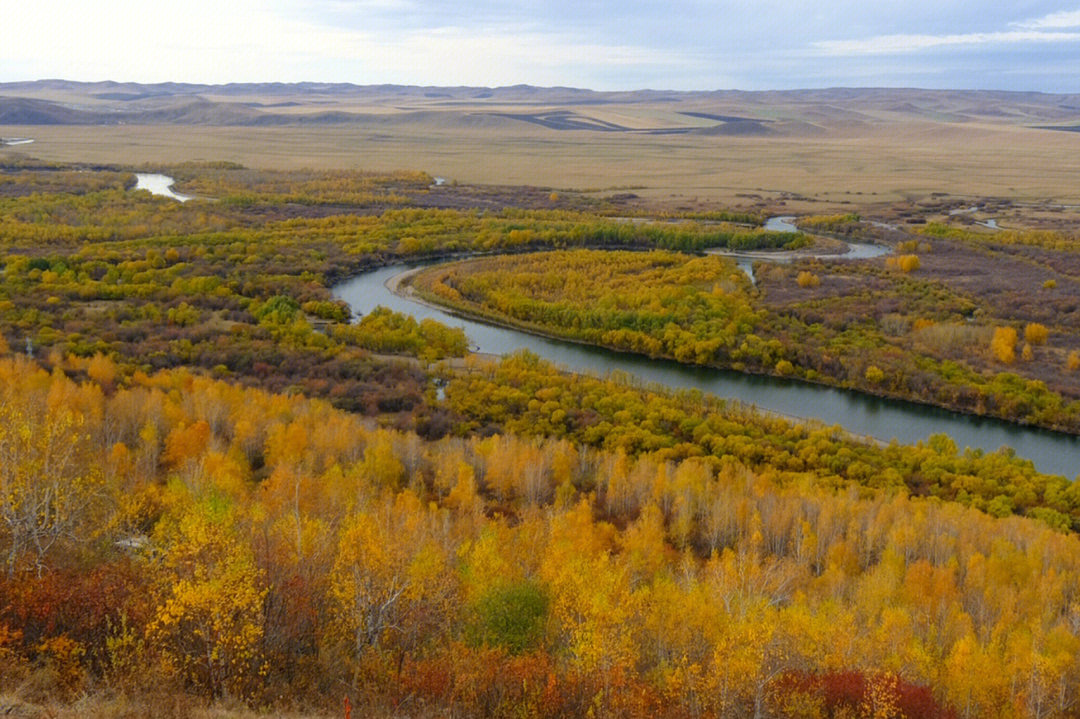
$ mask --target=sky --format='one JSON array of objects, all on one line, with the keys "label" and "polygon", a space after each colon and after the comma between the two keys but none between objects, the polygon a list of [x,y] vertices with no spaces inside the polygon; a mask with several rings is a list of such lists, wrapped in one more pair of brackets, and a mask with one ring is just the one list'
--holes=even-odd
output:
[{"label": "sky", "polygon": [[82,81],[187,82],[199,83],[304,81],[455,86],[496,86],[524,84],[598,89],[753,90],[834,87],[912,87],[1080,92],[1080,2],[917,0],[670,0],[666,2],[575,0],[528,2],[524,0],[264,0],[32,0],[8,3],[0,19],[0,82],[57,78]]}]

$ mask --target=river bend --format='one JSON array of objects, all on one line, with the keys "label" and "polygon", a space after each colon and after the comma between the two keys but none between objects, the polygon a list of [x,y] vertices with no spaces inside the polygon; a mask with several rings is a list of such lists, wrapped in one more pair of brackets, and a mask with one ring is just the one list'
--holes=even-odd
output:
[{"label": "river bend", "polygon": [[938,433],[949,434],[960,448],[968,447],[990,452],[1010,446],[1018,456],[1032,460],[1039,471],[1074,479],[1080,470],[1080,438],[994,419],[968,416],[932,407],[787,379],[743,374],[733,371],[687,365],[532,335],[521,331],[457,317],[442,310],[392,293],[385,284],[397,275],[425,265],[421,264],[399,264],[367,272],[334,286],[332,294],[348,303],[356,315],[367,314],[380,305],[418,318],[432,318],[447,325],[464,328],[473,350],[502,356],[524,348],[570,371],[601,376],[620,370],[646,383],[655,383],[673,389],[693,389],[756,406],[762,410],[802,418],[815,418],[828,425],[839,425],[855,435],[912,444]]}]

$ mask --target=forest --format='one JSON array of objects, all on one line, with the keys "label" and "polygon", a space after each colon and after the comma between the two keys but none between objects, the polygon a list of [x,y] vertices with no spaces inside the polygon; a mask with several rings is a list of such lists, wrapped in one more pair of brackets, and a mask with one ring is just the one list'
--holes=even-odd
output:
[{"label": "forest", "polygon": [[[747,371],[826,375],[798,353],[831,352],[846,370],[854,347],[865,347],[887,388],[909,355],[877,347],[894,335],[855,323],[848,333],[799,319],[845,272],[878,279],[870,299],[907,298],[936,326],[976,316],[986,354],[967,368],[929,352],[918,364],[927,384],[982,391],[988,403],[1029,402],[1045,425],[1073,421],[1067,386],[1017,375],[975,383],[1009,345],[1015,372],[1034,372],[1051,353],[1066,366],[1071,335],[1057,324],[986,315],[987,294],[953,292],[933,277],[949,253],[1007,252],[980,235],[931,225],[895,258],[918,255],[919,268],[830,264],[758,265],[758,289],[727,258],[697,253],[709,247],[800,247],[807,237],[763,231],[760,219],[733,212],[630,218],[621,207],[545,188],[434,187],[424,173],[272,172],[213,162],[165,168],[195,200],[183,204],[135,190],[132,168],[86,168],[20,160],[0,171],[0,695],[24,716],[341,715],[346,703],[357,716],[942,718],[1077,717],[1080,705],[1080,489],[1066,478],[1044,475],[1015,453],[961,450],[943,434],[917,446],[872,443],[834,427],[793,424],[717,398],[641,386],[625,378],[573,376],[525,352],[494,361],[471,355],[463,332],[381,308],[357,318],[329,293],[336,280],[404,258],[486,257],[438,267],[416,281],[435,297],[599,344],[692,362],[740,362]],[[1051,253],[1072,250],[1032,236],[1006,246]],[[842,235],[843,218],[816,228]]]},{"label": "forest", "polygon": [[912,496],[903,486],[844,490],[804,472],[755,471],[728,452],[716,461],[591,448],[563,439],[494,434],[426,441],[414,434],[385,429],[319,401],[271,394],[178,370],[136,375],[120,389],[108,360],[42,369],[23,357],[0,359],[3,398],[0,437],[4,488],[3,677],[31,698],[78,697],[91,690],[158,705],[167,697],[175,717],[210,699],[280,707],[331,707],[346,696],[367,715],[568,716],[856,716],[955,717],[1073,716],[1080,694],[1080,539],[1025,518],[1000,519],[950,501]]}]

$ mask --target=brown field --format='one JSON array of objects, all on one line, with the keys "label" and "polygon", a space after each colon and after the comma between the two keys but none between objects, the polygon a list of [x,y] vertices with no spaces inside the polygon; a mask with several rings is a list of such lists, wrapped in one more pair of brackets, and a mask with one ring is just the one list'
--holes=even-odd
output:
[{"label": "brown field", "polygon": [[[905,201],[920,202],[939,192],[957,199],[1007,198],[1013,201],[1080,205],[1080,134],[1039,128],[1074,125],[1080,114],[1066,96],[908,91],[809,91],[802,93],[686,93],[660,98],[648,93],[597,94],[510,88],[490,99],[455,98],[456,89],[413,88],[396,92],[272,95],[203,92],[197,96],[123,104],[122,111],[157,112],[175,105],[178,119],[154,124],[68,125],[0,125],[0,136],[35,138],[34,144],[3,149],[49,160],[136,164],[225,159],[260,168],[418,169],[465,183],[518,184],[603,191],[630,189],[645,198],[675,203],[750,204],[759,198],[801,213],[866,208]],[[99,113],[109,104],[93,93],[40,89],[20,94]],[[269,112],[275,116],[273,126],[252,125]],[[733,117],[747,120],[731,123],[710,118]]]}]

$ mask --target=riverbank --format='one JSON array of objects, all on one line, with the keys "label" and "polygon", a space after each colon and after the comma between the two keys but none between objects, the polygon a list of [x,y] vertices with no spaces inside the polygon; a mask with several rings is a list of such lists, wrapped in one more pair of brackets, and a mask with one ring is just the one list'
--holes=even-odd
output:
[{"label": "riverbank", "polygon": [[[383,284],[388,291],[411,302],[433,309],[446,312],[456,317],[497,327],[514,330],[521,329],[510,324],[499,322],[485,316],[438,303],[415,289],[410,283],[413,278],[430,267],[417,267],[396,274],[386,279]],[[729,400],[734,408],[740,408],[746,412],[784,420],[811,429],[831,429],[838,430],[851,441],[879,447],[888,446],[887,440],[869,435],[856,433],[813,417],[796,415],[762,408],[736,400]],[[539,328],[525,330],[534,335],[559,342],[565,342],[584,347],[597,347],[597,345],[547,332]],[[484,361],[493,362],[500,360],[502,356],[494,353],[470,352],[470,356]],[[451,363],[452,367],[463,368],[462,360],[455,358]],[[569,370],[562,369],[565,374],[580,374]],[[603,348],[619,353],[617,348]]]},{"label": "riverbank", "polygon": [[[845,415],[823,418],[823,424],[838,423],[849,428],[858,426],[857,436],[867,435],[883,439],[896,435],[902,442],[910,443],[924,439],[931,434],[942,432],[955,436],[960,446],[982,447],[986,451],[992,451],[1003,445],[1014,447],[1023,455],[1024,436],[1043,435],[1053,444],[1053,438],[1062,438],[1070,452],[1080,448],[1075,433],[1068,427],[1014,420],[998,414],[974,411],[960,404],[924,401],[906,394],[870,387],[865,388],[823,378],[816,381],[779,373],[755,372],[716,365],[687,364],[682,366],[718,372],[732,372],[787,386],[792,383],[856,395],[863,398],[859,403],[902,403],[913,408],[912,413],[930,414],[931,410],[938,412],[932,419],[940,420],[943,414],[956,419],[940,422],[920,434],[894,435],[894,427],[873,417],[867,417],[871,424],[887,427],[879,434]],[[410,302],[443,310],[450,316],[510,330],[523,332],[533,336],[640,358],[632,371],[636,371],[645,360],[675,362],[674,357],[650,355],[622,347],[592,342],[561,334],[543,326],[510,321],[503,317],[484,313],[473,306],[449,305],[441,297],[427,296],[409,283],[424,268],[413,268],[388,284]],[[1000,434],[999,444],[976,441],[983,432],[982,424],[996,422],[1004,426],[1002,432],[990,431],[991,435]],[[1049,461],[1064,475],[1072,477],[1078,471],[1075,465],[1061,458],[1056,459]],[[704,387],[705,390],[724,397],[726,388]],[[802,419],[813,415],[781,411],[780,414]],[[1040,466],[1046,466],[1047,459],[1042,459]],[[752,404],[762,407],[754,397]],[[814,412],[819,411],[819,405],[815,404]]]},{"label": "riverbank", "polygon": [[[387,289],[405,299],[432,308],[442,310],[453,316],[498,327],[522,332],[552,340],[575,344],[580,346],[601,348],[612,352],[630,354],[649,359],[657,359],[692,366],[724,371],[738,372],[747,375],[794,382],[840,390],[849,391],[884,400],[905,402],[915,405],[938,408],[957,414],[980,419],[987,418],[1006,422],[1021,427],[1029,427],[1071,436],[1080,436],[1080,432],[1072,432],[1057,428],[1010,420],[1004,417],[967,411],[962,407],[921,401],[898,393],[890,393],[879,390],[859,388],[828,379],[816,380],[776,373],[757,372],[711,363],[682,363],[670,355],[652,355],[609,344],[597,343],[554,332],[541,325],[525,322],[516,322],[463,305],[440,301],[435,295],[418,290],[408,283],[427,268],[418,268],[394,277],[386,283]],[[804,422],[811,421],[815,418],[768,410],[761,410],[768,414]],[[866,435],[878,442],[885,443],[884,439]],[[830,426],[822,421],[822,426]]]}]

